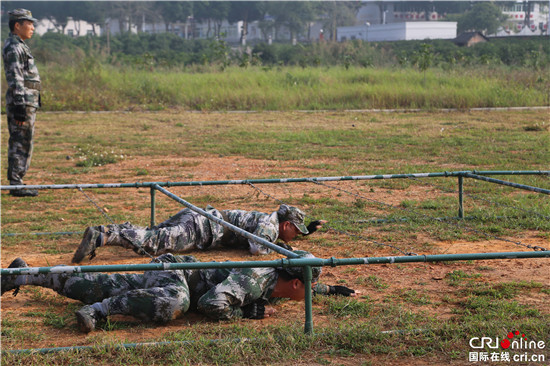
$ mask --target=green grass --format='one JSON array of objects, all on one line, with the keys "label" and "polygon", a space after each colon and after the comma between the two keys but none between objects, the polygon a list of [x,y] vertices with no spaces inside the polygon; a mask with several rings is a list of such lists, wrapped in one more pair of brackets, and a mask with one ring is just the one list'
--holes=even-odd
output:
[{"label": "green grass", "polygon": [[389,287],[389,284],[388,284],[378,277],[374,275],[371,275],[367,277],[360,276],[362,277],[358,277],[355,281],[356,284],[366,284],[375,288],[376,290],[381,291]]},{"label": "green grass", "polygon": [[[314,336],[305,335],[301,324],[273,325],[260,328],[244,323],[222,323],[198,322],[167,334],[162,340],[176,343],[129,349],[113,349],[120,343],[98,338],[94,349],[75,352],[61,352],[49,354],[18,355],[2,353],[2,362],[9,365],[32,364],[72,364],[85,361],[93,363],[97,357],[111,364],[210,364],[249,364],[291,363],[315,352],[336,360],[349,357],[360,358],[367,354],[377,360],[379,356],[386,360],[408,358],[419,360],[428,360],[436,355],[439,361],[466,360],[469,349],[468,341],[473,336],[501,337],[513,329],[519,329],[532,339],[545,340],[550,331],[550,316],[518,301],[524,296],[541,289],[544,285],[534,282],[513,282],[494,285],[461,282],[456,286],[461,294],[447,300],[456,306],[455,317],[445,320],[440,320],[421,311],[416,311],[407,304],[439,306],[428,301],[419,301],[419,293],[413,290],[402,292],[399,297],[405,296],[405,304],[394,300],[390,302],[360,301],[348,298],[315,296],[314,303],[317,314],[325,317],[324,324],[316,324]],[[53,317],[50,310],[46,312],[27,312],[26,317],[43,317],[51,328],[71,326],[63,323],[66,317],[74,311],[75,303],[57,308]],[[2,319],[2,332],[4,344],[11,350],[16,345],[16,341],[26,338],[43,339],[37,334],[22,334],[16,330],[23,323]],[[106,331],[136,327],[136,323],[128,324],[121,322],[116,324],[106,324],[101,327]],[[515,288],[515,292],[496,297],[486,289],[492,289],[500,293],[506,288]],[[388,330],[399,330],[391,333],[382,332]]]},{"label": "green grass", "polygon": [[[200,178],[211,172],[210,159],[228,159],[232,169],[217,179],[269,178],[469,170],[545,170],[550,159],[548,134],[523,128],[547,121],[547,111],[376,113],[331,112],[323,113],[188,113],[172,110],[152,113],[72,114],[40,114],[34,158],[29,175],[32,182],[55,183],[91,183],[148,181],[152,178],[172,181]],[[417,272],[407,272],[409,264],[392,265],[392,274],[406,279],[411,288],[401,289],[390,276],[374,272],[344,271],[346,285],[368,290],[356,298],[316,298],[314,306],[315,337],[303,336],[302,308],[294,323],[261,327],[260,322],[236,323],[191,322],[166,336],[151,336],[143,341],[193,341],[183,346],[176,344],[128,350],[115,350],[109,332],[160,329],[157,325],[120,320],[105,323],[82,343],[99,346],[95,350],[41,355],[2,355],[3,365],[112,364],[293,364],[305,359],[320,363],[364,359],[374,365],[405,358],[413,363],[466,361],[471,336],[503,337],[507,330],[519,328],[535,339],[545,340],[550,331],[549,314],[527,299],[536,297],[548,302],[548,284],[535,282],[483,282],[499,264],[495,261],[490,265],[464,264],[458,270],[456,262],[443,265],[447,274],[441,282],[444,295],[426,292],[432,281],[415,279]],[[465,181],[465,211],[472,218],[456,225],[432,218],[457,216],[457,181],[453,178],[353,182],[349,184],[330,183],[357,195],[314,184],[261,187],[281,200],[307,208],[309,218],[324,218],[336,229],[420,253],[432,254],[437,240],[463,240],[471,243],[487,237],[464,228],[464,224],[482,232],[520,238],[524,234],[548,240],[550,204],[538,194],[471,180]],[[2,193],[2,232],[57,231],[81,231],[87,226],[109,221],[77,190],[42,191],[38,198],[16,200]],[[27,347],[28,342],[42,342],[57,331],[77,332],[74,321],[75,304],[46,292],[24,287],[31,300],[23,308],[29,314],[12,321],[3,309],[2,345],[6,350]],[[84,190],[116,221],[148,225],[150,212],[149,189],[102,189]],[[260,210],[277,204],[257,191],[215,187],[169,188],[196,205],[245,205]],[[45,253],[49,264],[56,265],[60,254],[71,254],[80,236],[33,237],[2,237],[3,256],[31,246],[34,253]],[[365,256],[379,248],[375,244],[323,228],[321,233],[296,242],[334,251],[336,256]],[[89,145],[108,151],[115,148],[125,159],[105,165],[77,166],[78,147]],[[157,194],[157,222],[176,212],[181,206]],[[503,179],[548,189],[548,177],[510,176]],[[18,330],[31,324],[44,324],[48,334]],[[245,177],[238,170],[240,163],[262,166]],[[5,122],[2,127],[2,153],[5,157],[7,137]],[[381,333],[387,330],[405,330],[401,333]]]},{"label": "green grass", "polygon": [[[525,73],[523,69],[501,66],[456,68],[451,70],[431,69],[426,72],[426,81],[423,73],[414,68],[365,68],[353,66],[348,69],[341,67],[286,67],[266,70],[260,67],[252,67],[245,70],[231,66],[224,71],[187,72],[180,69],[145,70],[125,66],[124,70],[108,65],[103,65],[88,69],[77,66],[48,64],[39,66],[44,84],[43,98],[45,110],[122,110],[134,108],[156,111],[178,106],[187,109],[202,111],[225,110],[296,110],[400,108],[417,108],[421,109],[526,106],[549,105],[548,97],[545,91],[550,81],[539,73]],[[547,130],[547,125],[531,124],[527,127]],[[146,131],[153,126],[144,122],[139,128]]]}]

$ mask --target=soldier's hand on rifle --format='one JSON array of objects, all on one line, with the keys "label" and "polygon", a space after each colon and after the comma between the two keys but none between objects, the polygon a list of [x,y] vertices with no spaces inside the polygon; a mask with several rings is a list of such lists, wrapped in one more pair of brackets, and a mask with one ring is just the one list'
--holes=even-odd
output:
[{"label": "soldier's hand on rifle", "polygon": [[321,228],[323,224],[327,223],[327,221],[325,220],[315,220],[308,224],[307,228],[308,230],[308,234],[305,235],[309,235]]}]

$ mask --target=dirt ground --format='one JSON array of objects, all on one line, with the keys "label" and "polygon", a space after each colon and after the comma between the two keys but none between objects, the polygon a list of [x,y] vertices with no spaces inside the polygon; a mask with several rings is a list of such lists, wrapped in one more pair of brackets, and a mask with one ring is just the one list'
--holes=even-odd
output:
[{"label": "dirt ground", "polygon": [[[389,294],[399,294],[404,290],[414,289],[430,294],[433,304],[456,291],[444,280],[447,273],[460,269],[468,273],[480,272],[480,268],[486,268],[480,280],[493,283],[516,281],[534,281],[545,284],[550,284],[549,259],[508,259],[470,262],[366,265],[359,266],[324,267],[322,281],[327,284],[344,283],[378,302]],[[130,343],[154,340],[195,323],[211,322],[198,314],[189,314],[166,325],[149,325],[109,331],[99,330],[86,335],[81,333],[74,327],[55,328],[43,325],[41,321],[30,321],[29,313],[46,311],[50,302],[54,305],[76,303],[75,301],[54,297],[54,292],[47,289],[29,291],[22,289],[17,298],[6,293],[1,299],[2,318],[25,320],[29,332],[47,334],[47,336],[25,340],[9,348],[35,348],[91,345],[108,340]],[[199,159],[174,158],[182,176],[193,173],[193,180],[215,180],[228,176],[283,176],[294,169],[293,162],[286,163],[229,157],[204,156]],[[368,243],[358,242],[331,230],[315,233],[316,239],[303,238],[293,243],[294,248],[307,250],[320,257],[376,256],[397,255],[390,250]],[[224,198],[216,204],[218,208],[260,209],[264,211],[276,210],[277,202],[256,192],[249,186],[234,185],[184,188],[174,187],[168,189],[181,196],[207,195]],[[74,235],[59,237],[56,254],[46,254],[33,248],[41,239],[26,237],[14,245],[2,248],[1,268],[6,268],[15,257],[22,257],[33,267],[69,264],[81,237]],[[406,247],[422,254],[530,251],[510,243],[497,240],[444,242],[435,241],[423,234],[417,237],[417,242]],[[356,198],[307,183],[300,185],[264,185],[259,187],[275,197],[301,196],[307,194],[313,197],[329,196],[352,203]],[[136,167],[155,166],[155,160],[136,159],[108,165],[85,176],[87,182],[105,182],[104,176],[118,176],[120,181],[133,181],[126,178],[127,172],[135,171]],[[396,204],[403,200],[439,194],[431,186],[413,185],[406,189],[389,191],[381,189],[369,192],[369,197],[390,204]],[[273,317],[252,323],[257,327],[263,327],[267,324],[304,324],[303,304],[284,302],[276,306],[277,313]],[[82,263],[99,265],[106,264],[146,263],[150,260],[122,248],[100,248],[94,261]],[[276,253],[259,259],[239,250],[215,250],[210,252],[192,253],[202,261],[251,260],[281,258]],[[132,210],[132,198],[148,200],[148,189],[140,189],[131,199],[112,201],[104,194],[98,198],[103,202],[109,201],[109,212]],[[79,204],[72,200],[78,192],[69,197],[59,191],[43,191],[41,195],[52,195],[59,211]],[[550,312],[550,295],[540,293],[540,297],[519,299],[519,301],[546,312]],[[368,284],[358,284],[356,278],[375,275],[390,286],[384,291],[378,291]],[[453,308],[440,305],[436,308],[426,305],[420,308],[441,319],[453,317]],[[515,239],[527,244],[550,247],[535,231]],[[177,210],[177,205],[165,203],[159,208],[158,221]],[[146,181],[165,180],[169,172],[162,170],[152,170]],[[342,188],[356,191],[367,188],[352,182],[337,184]],[[336,238],[339,244],[331,247],[320,245],[322,238]],[[377,360],[384,364],[404,365],[409,363],[383,359],[378,356],[369,360]],[[323,317],[317,310],[314,314],[314,326],[324,324]],[[32,180],[44,181],[43,173],[34,171]],[[4,204],[2,215],[9,215],[15,209]],[[428,240],[433,245],[423,252],[420,244]],[[115,320],[134,321],[129,318],[115,317]],[[141,212],[145,222],[149,212]],[[18,199],[9,197],[7,203]],[[75,319],[68,319],[68,323],[75,323]],[[303,167],[308,162],[299,162]]]}]

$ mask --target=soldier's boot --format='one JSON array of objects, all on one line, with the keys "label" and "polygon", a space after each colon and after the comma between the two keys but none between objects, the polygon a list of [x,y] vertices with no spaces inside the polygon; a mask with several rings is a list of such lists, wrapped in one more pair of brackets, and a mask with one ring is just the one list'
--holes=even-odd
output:
[{"label": "soldier's boot", "polygon": [[[25,188],[21,188],[21,189],[10,190],[10,195],[14,196],[15,197],[33,197],[38,196],[38,190],[34,189]],[[21,184],[22,183],[18,184],[21,185]]]},{"label": "soldier's boot", "polygon": [[[1,292],[2,296],[6,291],[11,291],[9,290],[15,289],[13,295],[16,296],[19,290],[19,286],[15,285],[15,281],[17,277],[16,275],[4,275],[1,279]],[[27,263],[21,258],[16,258],[7,268],[21,268],[28,267]]]},{"label": "soldier's boot", "polygon": [[80,263],[87,255],[91,261],[95,256],[95,250],[99,247],[105,245],[107,238],[107,234],[100,231],[102,227],[89,227],[85,230],[83,238],[79,246],[75,252],[72,261],[74,263]]},{"label": "soldier's boot", "polygon": [[82,307],[82,308],[75,312],[77,323],[80,330],[85,333],[88,333],[94,330],[96,325],[99,320],[104,319],[104,317],[90,305],[86,305]]}]

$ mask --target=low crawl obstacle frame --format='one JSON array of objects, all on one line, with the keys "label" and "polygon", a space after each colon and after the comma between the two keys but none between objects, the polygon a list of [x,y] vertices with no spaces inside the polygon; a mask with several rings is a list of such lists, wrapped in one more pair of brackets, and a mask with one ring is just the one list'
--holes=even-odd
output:
[{"label": "low crawl obstacle frame", "polygon": [[[443,177],[458,177],[459,193],[458,218],[464,218],[463,203],[463,178],[477,179],[548,195],[550,190],[486,177],[484,175],[541,175],[550,176],[550,171],[462,171],[456,172],[379,175],[336,177],[295,178],[283,179],[264,179],[188,182],[158,182],[103,184],[31,186],[24,187],[38,189],[127,188],[149,187],[151,194],[151,226],[155,221],[155,199],[156,191],[160,192],[198,213],[237,233],[268,247],[288,258],[271,261],[215,262],[179,263],[159,263],[124,265],[104,265],[37,267],[6,269],[1,269],[0,275],[52,273],[114,272],[129,271],[164,270],[210,268],[235,268],[304,266],[306,292],[304,333],[313,334],[312,296],[311,292],[312,266],[331,266],[400,263],[456,261],[510,259],[543,258],[550,258],[550,251],[539,247],[539,251],[529,252],[473,253],[465,254],[419,255],[352,258],[343,259],[333,258],[300,258],[294,253],[247,232],[210,214],[175,195],[163,187],[178,186],[196,186],[234,184],[250,184],[335,181],[356,180]],[[77,349],[72,347],[63,348],[32,350],[13,350],[9,352],[49,352],[53,350],[64,350]],[[24,186],[0,186],[1,190],[17,189]],[[127,347],[136,347],[133,343]]]}]

